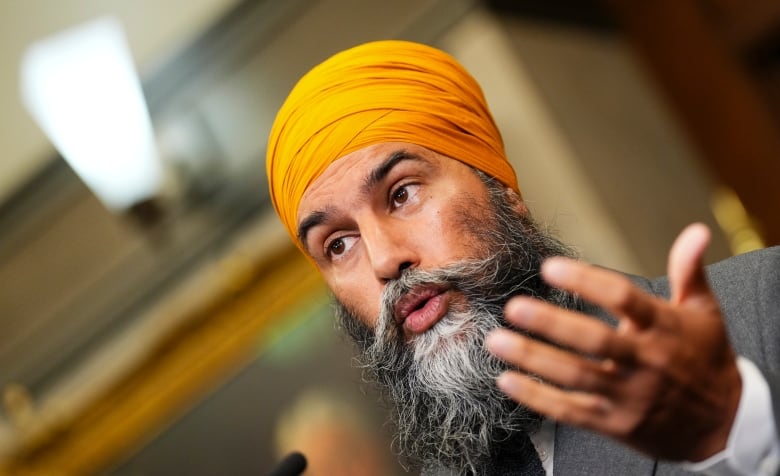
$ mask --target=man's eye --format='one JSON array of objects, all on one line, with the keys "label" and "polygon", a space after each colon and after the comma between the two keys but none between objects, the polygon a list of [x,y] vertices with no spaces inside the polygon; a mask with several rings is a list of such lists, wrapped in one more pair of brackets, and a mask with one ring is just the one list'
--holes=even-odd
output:
[{"label": "man's eye", "polygon": [[337,238],[332,241],[328,246],[328,254],[333,255],[341,255],[345,251],[346,247],[345,242],[341,238]]},{"label": "man's eye", "polygon": [[358,236],[346,235],[335,238],[330,241],[325,243],[325,253],[328,259],[339,259],[347,254],[355,244]]},{"label": "man's eye", "polygon": [[409,196],[408,189],[404,186],[397,189],[393,194],[393,204],[398,205],[405,203]]},{"label": "man's eye", "polygon": [[418,193],[419,185],[412,183],[400,186],[392,191],[390,197],[391,203],[391,207],[395,208],[410,204]]}]

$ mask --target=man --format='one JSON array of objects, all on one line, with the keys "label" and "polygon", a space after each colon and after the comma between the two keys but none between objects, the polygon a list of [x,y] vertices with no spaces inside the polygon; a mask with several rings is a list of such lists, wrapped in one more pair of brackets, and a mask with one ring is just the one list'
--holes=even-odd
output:
[{"label": "man", "polygon": [[778,463],[777,427],[780,353],[777,325],[780,306],[780,248],[741,257],[710,268],[711,288],[700,261],[709,237],[707,228],[695,224],[683,232],[670,252],[668,281],[651,282],[575,262],[569,249],[536,227],[522,199],[514,172],[505,157],[502,141],[477,83],[453,58],[434,48],[398,40],[368,43],[340,53],[316,67],[299,81],[279,112],[268,142],[267,171],[273,204],[294,241],[321,272],[337,301],[336,311],[344,328],[356,341],[369,376],[379,384],[394,407],[398,448],[405,460],[429,473],[484,474],[678,474],[707,471],[717,474],[776,474]]}]

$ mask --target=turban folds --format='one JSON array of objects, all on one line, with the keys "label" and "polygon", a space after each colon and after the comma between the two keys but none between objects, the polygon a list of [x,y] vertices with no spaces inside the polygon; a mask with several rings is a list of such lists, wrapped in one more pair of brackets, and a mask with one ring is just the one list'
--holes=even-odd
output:
[{"label": "turban folds", "polygon": [[298,206],[306,189],[335,160],[359,149],[382,142],[407,142],[422,146],[475,167],[519,192],[515,174],[506,158],[501,137],[490,113],[479,85],[455,59],[440,50],[425,45],[404,41],[388,40],[367,43],[338,53],[317,66],[299,80],[278,113],[270,134],[266,162],[269,189],[274,207],[293,239],[296,235]]}]

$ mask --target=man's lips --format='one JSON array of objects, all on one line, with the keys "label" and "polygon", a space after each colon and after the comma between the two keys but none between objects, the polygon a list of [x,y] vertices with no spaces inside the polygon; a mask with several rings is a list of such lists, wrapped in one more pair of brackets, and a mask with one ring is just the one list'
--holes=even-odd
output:
[{"label": "man's lips", "polygon": [[430,285],[415,288],[400,298],[395,306],[395,318],[404,328],[408,332],[414,334],[421,334],[438,322],[448,312],[449,300],[446,287]]}]

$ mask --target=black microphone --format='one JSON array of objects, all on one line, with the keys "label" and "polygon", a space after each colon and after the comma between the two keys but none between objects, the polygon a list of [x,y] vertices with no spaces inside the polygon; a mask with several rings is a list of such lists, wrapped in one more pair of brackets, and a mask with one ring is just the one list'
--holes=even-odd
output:
[{"label": "black microphone", "polygon": [[307,463],[306,458],[299,452],[293,452],[286,456],[272,471],[268,476],[299,476],[306,469]]}]

